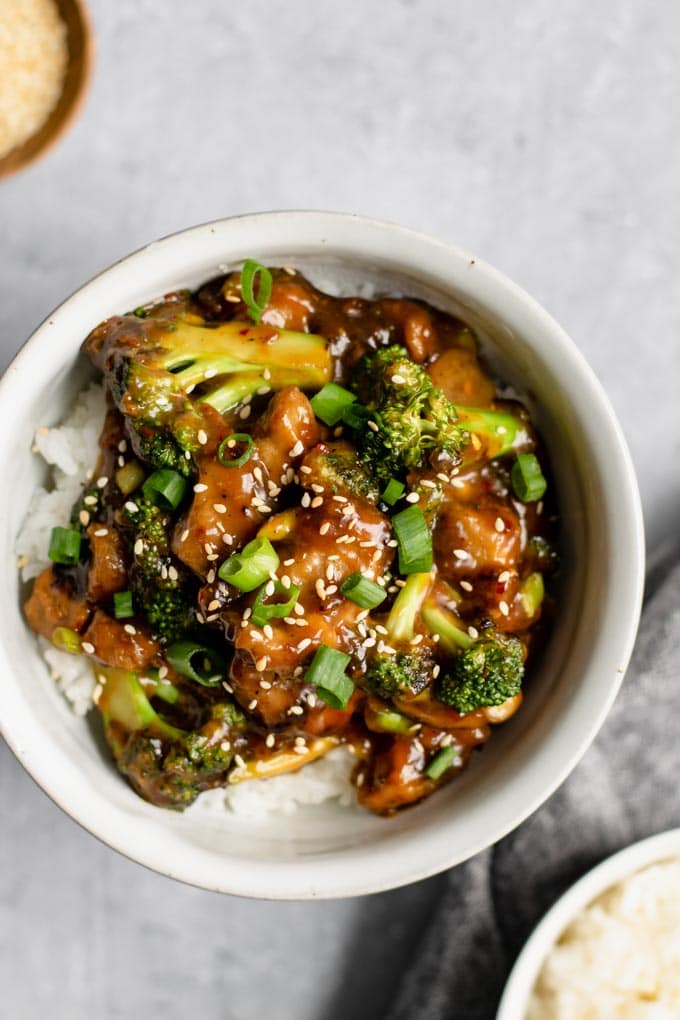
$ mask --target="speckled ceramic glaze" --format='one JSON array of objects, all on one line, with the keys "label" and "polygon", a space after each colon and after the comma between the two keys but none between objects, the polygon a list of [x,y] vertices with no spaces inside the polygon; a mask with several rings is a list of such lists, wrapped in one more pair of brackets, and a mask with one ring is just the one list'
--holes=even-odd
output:
[{"label": "speckled ceramic glaze", "polygon": [[[621,432],[602,389],[572,342],[539,305],[500,273],[464,252],[399,227],[352,216],[310,212],[280,212],[216,221],[155,242],[105,271],[63,303],[30,338],[0,383],[0,482],[9,504],[0,524],[5,610],[0,619],[0,722],[4,736],[31,775],[67,813],[110,846],[159,872],[210,889],[249,896],[296,899],[351,896],[395,887],[430,875],[464,860],[510,831],[545,800],[581,758],[611,707],[627,665],[637,627],[643,579],[643,537],[637,485]],[[315,281],[351,289],[369,284],[378,290],[415,295],[462,316],[482,337],[486,353],[502,375],[525,393],[552,462],[563,524],[561,607],[548,647],[529,679],[522,711],[503,727],[462,777],[420,805],[388,820],[331,804],[257,821],[202,810],[200,803],[182,815],[155,808],[139,799],[118,774],[85,720],[73,716],[56,689],[23,618],[13,542],[42,470],[30,451],[35,425],[56,423],[64,416],[88,371],[77,362],[80,342],[98,321],[180,286],[194,285],[251,255],[266,263],[297,266]]]}]

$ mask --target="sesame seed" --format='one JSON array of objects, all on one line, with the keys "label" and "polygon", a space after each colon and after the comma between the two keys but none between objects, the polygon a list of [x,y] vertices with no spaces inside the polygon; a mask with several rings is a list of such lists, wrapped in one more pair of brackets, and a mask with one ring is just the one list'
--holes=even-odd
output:
[{"label": "sesame seed", "polygon": [[184,543],[189,536],[189,529],[185,529],[182,533],[180,539],[180,543]]},{"label": "sesame seed", "polygon": [[[211,569],[207,574],[206,579],[207,583],[210,584],[214,582],[216,575],[215,569]],[[175,568],[170,568],[173,570]],[[173,580],[177,578],[173,578]]]},{"label": "sesame seed", "polygon": [[320,494],[324,492],[324,486],[317,483],[312,483],[310,487],[311,487],[312,491],[313,491]]},{"label": "sesame seed", "polygon": [[218,599],[214,599],[208,604],[207,608],[210,613],[220,608],[220,602]]},{"label": "sesame seed", "polygon": [[243,614],[243,619],[247,621],[250,617],[252,613],[252,607],[247,607]]},{"label": "sesame seed", "polygon": [[222,541],[225,545],[229,546],[233,546],[233,537],[229,534],[226,533],[222,535]]},{"label": "sesame seed", "polygon": [[239,413],[239,418],[242,420],[246,420],[250,416],[251,412],[251,407],[248,405],[242,407]]},{"label": "sesame seed", "polygon": [[419,502],[420,496],[417,492],[410,492],[405,498],[408,503],[414,504]]},{"label": "sesame seed", "polygon": [[262,375],[265,380],[269,380],[271,377],[271,371],[267,368],[265,368],[262,374]]},{"label": "sesame seed", "polygon": [[256,391],[256,395],[266,395],[271,391],[271,387],[264,385],[259,387]]},{"label": "sesame seed", "polygon": [[267,656],[263,656],[257,660],[255,664],[256,669],[259,673],[265,670],[267,666],[269,661]]},{"label": "sesame seed", "polygon": [[230,741],[226,740],[225,740],[220,743],[220,747],[222,751],[227,752],[231,749],[231,745]]},{"label": "sesame seed", "polygon": [[80,523],[84,526],[88,526],[90,519],[90,515],[88,511],[82,510],[79,514],[79,519]]},{"label": "sesame seed", "polygon": [[497,517],[494,524],[495,530],[500,533],[504,532],[506,527],[505,523],[501,517]]},{"label": "sesame seed", "polygon": [[299,603],[296,603],[293,608],[294,613],[299,616],[304,616],[305,611],[303,606]]},{"label": "sesame seed", "polygon": [[299,755],[303,755],[307,753],[308,747],[300,745],[296,745],[293,749],[294,753]]},{"label": "sesame seed", "polygon": [[234,754],[234,760],[235,764],[240,768],[245,768],[245,762],[240,754]]},{"label": "sesame seed", "polygon": [[294,445],[289,452],[289,456],[292,458],[295,458],[301,455],[304,451],[304,445],[299,439]]},{"label": "sesame seed", "polygon": [[261,680],[259,686],[264,690],[270,690],[272,686],[272,683],[266,680]]},{"label": "sesame seed", "polygon": [[397,548],[398,546],[398,542],[396,539],[392,539],[387,542],[387,546],[391,548]]},{"label": "sesame seed", "polygon": [[194,484],[193,491],[196,493],[201,493],[207,491],[208,487],[205,483],[199,483]]},{"label": "sesame seed", "polygon": [[542,515],[544,506],[543,502],[542,500],[537,503],[536,508],[536,512],[538,516]]},{"label": "sesame seed", "polygon": [[263,631],[265,635],[269,640],[273,639],[274,634],[272,626],[269,624],[264,624]]},{"label": "sesame seed", "polygon": [[253,699],[249,702],[247,707],[249,711],[252,711],[257,707],[258,703],[257,699]]},{"label": "sesame seed", "polygon": [[439,675],[441,670],[441,668],[439,664],[435,664],[432,670],[432,675],[435,680]]},{"label": "sesame seed", "polygon": [[294,558],[289,558],[283,561],[283,566],[287,567],[292,565],[296,562]]},{"label": "sesame seed", "polygon": [[449,481],[449,477],[444,473],[443,472],[439,472],[436,476],[440,481],[445,482],[445,483]]},{"label": "sesame seed", "polygon": [[172,565],[168,567],[168,577],[174,581],[178,580],[178,572],[176,568]]},{"label": "sesame seed", "polygon": [[206,559],[208,562],[212,562],[216,561],[219,557],[217,553],[213,553],[206,555]]},{"label": "sesame seed", "polygon": [[467,632],[470,638],[476,640],[479,636],[479,631],[472,625],[467,628]]},{"label": "sesame seed", "polygon": [[414,646],[415,646],[421,643],[423,639],[423,635],[419,633],[412,638],[409,643]]},{"label": "sesame seed", "polygon": [[499,435],[505,435],[507,430],[505,426],[499,425],[496,429],[496,434]]},{"label": "sesame seed", "polygon": [[503,616],[509,616],[509,607],[506,601],[499,601],[499,610]]},{"label": "sesame seed", "polygon": [[304,508],[308,508],[311,503],[311,498],[308,492],[305,492],[301,499],[301,506]]},{"label": "sesame seed", "polygon": [[135,635],[137,632],[136,628],[131,624],[125,624],[124,626],[124,630],[127,634],[131,635]]},{"label": "sesame seed", "polygon": [[273,733],[269,733],[265,740],[265,745],[269,748],[274,747],[275,743],[275,736]]},{"label": "sesame seed", "polygon": [[332,581],[335,575],[334,572],[334,566],[331,564],[329,564],[326,569],[325,573],[327,580]]},{"label": "sesame seed", "polygon": [[292,583],[290,578],[286,573],[280,577],[281,584],[285,590],[290,589]]},{"label": "sesame seed", "polygon": [[356,619],[360,622],[364,620],[368,617],[370,613],[370,609],[363,609],[357,615]]},{"label": "sesame seed", "polygon": [[138,538],[135,543],[133,549],[135,555],[141,555],[144,549],[144,544],[142,539]]},{"label": "sesame seed", "polygon": [[433,481],[429,479],[423,479],[420,483],[422,487],[435,490],[437,487]]},{"label": "sesame seed", "polygon": [[100,528],[96,530],[93,533],[95,537],[104,537],[108,535],[108,529],[106,528]]},{"label": "sesame seed", "polygon": [[319,534],[322,536],[328,532],[330,528],[330,521],[324,521],[319,529]]},{"label": "sesame seed", "polygon": [[273,595],[275,591],[275,583],[273,580],[269,580],[265,586],[265,595],[269,597]]},{"label": "sesame seed", "polygon": [[341,504],[344,504],[348,502],[347,498],[341,495],[333,495],[332,499],[337,502]]},{"label": "sesame seed", "polygon": [[253,468],[253,474],[257,481],[263,484],[264,478],[263,473],[261,467],[258,465]]},{"label": "sesame seed", "polygon": [[503,584],[507,583],[510,579],[510,571],[506,570],[498,574],[498,582]]},{"label": "sesame seed", "polygon": [[376,433],[380,430],[378,426],[374,421],[370,420],[367,423],[368,428],[372,431]]},{"label": "sesame seed", "polygon": [[97,480],[96,484],[99,489],[104,489],[108,483],[109,480],[107,476],[100,476]]},{"label": "sesame seed", "polygon": [[223,688],[227,691],[227,693],[233,694],[233,688],[227,681],[223,681],[222,684]]},{"label": "sesame seed", "polygon": [[158,674],[160,679],[164,679],[168,674],[168,668],[166,665],[162,665],[159,669]]},{"label": "sesame seed", "polygon": [[302,706],[296,705],[292,705],[288,711],[288,714],[293,715],[300,715],[304,714],[304,710]]},{"label": "sesame seed", "polygon": [[301,473],[307,474],[311,474],[312,472],[312,468],[307,465],[302,464],[299,469]]},{"label": "sesame seed", "polygon": [[404,384],[406,381],[404,377],[397,373],[391,377],[391,381],[397,384]]},{"label": "sesame seed", "polygon": [[324,600],[326,596],[325,590],[325,586],[324,582],[322,578],[318,578],[315,583],[315,589],[318,596],[320,600]]},{"label": "sesame seed", "polygon": [[127,441],[123,438],[118,444],[117,449],[118,449],[120,453],[125,453],[127,449]]},{"label": "sesame seed", "polygon": [[123,467],[125,464],[125,459],[122,455],[117,458],[117,463],[119,467]]},{"label": "sesame seed", "polygon": [[465,560],[469,559],[469,555],[467,551],[463,549],[454,549],[453,554],[456,558],[461,560]]},{"label": "sesame seed", "polygon": [[294,742],[296,746],[301,746],[306,744],[306,741],[304,736],[300,735],[296,736]]},{"label": "sesame seed", "polygon": [[97,497],[93,495],[88,495],[83,500],[84,504],[88,506],[95,506],[97,503]]},{"label": "sesame seed", "polygon": [[311,508],[315,509],[321,507],[323,504],[323,500],[322,496],[316,496],[311,502]]},{"label": "sesame seed", "polygon": [[93,654],[95,650],[94,645],[89,642],[83,642],[81,646],[83,651],[87,654]]},{"label": "sesame seed", "polygon": [[470,582],[465,580],[460,580],[460,586],[464,591],[469,592],[473,591],[473,586]]},{"label": "sesame seed", "polygon": [[217,514],[224,514],[228,511],[225,505],[221,503],[214,503],[213,508]]}]

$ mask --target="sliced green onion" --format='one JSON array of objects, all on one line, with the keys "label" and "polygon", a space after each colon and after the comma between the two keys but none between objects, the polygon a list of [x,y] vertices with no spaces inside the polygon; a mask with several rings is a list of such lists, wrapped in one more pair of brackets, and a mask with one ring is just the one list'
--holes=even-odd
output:
[{"label": "sliced green onion", "polygon": [[77,563],[79,559],[82,537],[80,532],[75,530],[57,526],[52,529],[48,553],[49,558],[56,563],[67,565],[72,565]]},{"label": "sliced green onion", "polygon": [[305,677],[305,682],[313,684],[319,697],[328,705],[337,709],[345,709],[354,691],[354,683],[344,674],[351,656],[322,644],[317,650]]},{"label": "sliced green onion", "polygon": [[453,745],[440,749],[430,762],[425,770],[425,775],[434,780],[438,779],[454,764],[458,758],[458,749]]},{"label": "sliced green onion", "polygon": [[432,569],[433,557],[432,538],[423,512],[416,506],[409,506],[406,510],[401,511],[392,518],[392,525],[398,544],[398,554],[399,570],[400,574],[427,573]]},{"label": "sliced green onion", "polygon": [[410,732],[414,724],[413,721],[397,712],[389,710],[384,710],[376,713],[373,720],[374,724],[386,732],[397,733],[405,733]]},{"label": "sliced green onion", "polygon": [[382,501],[389,506],[393,506],[401,497],[405,490],[405,484],[398,480],[393,478],[391,478],[381,496]]},{"label": "sliced green onion", "polygon": [[226,674],[226,662],[222,655],[212,648],[187,640],[181,640],[170,645],[166,650],[165,654],[168,661],[176,672],[183,676],[193,680],[204,686],[212,687],[220,684]]},{"label": "sliced green onion", "polygon": [[371,415],[367,408],[355,401],[347,406],[343,409],[342,421],[350,427],[356,430],[363,430],[366,426],[367,421],[370,419]]},{"label": "sliced green onion", "polygon": [[143,484],[142,489],[145,498],[160,508],[168,510],[175,510],[181,503],[186,491],[187,485],[186,479],[176,471],[169,469],[159,469],[151,474]]},{"label": "sliced green onion", "polygon": [[[269,269],[255,260],[247,259],[244,263],[241,274],[241,291],[243,299],[247,306],[249,314],[255,324],[259,323],[261,316],[269,301],[272,289],[272,275]],[[256,279],[258,284],[256,295],[255,290]]]},{"label": "sliced green onion", "polygon": [[247,592],[252,591],[266,581],[279,565],[279,557],[269,540],[265,538],[256,538],[245,546],[240,553],[234,554],[222,563],[218,572],[220,578],[242,591]]},{"label": "sliced green onion", "polygon": [[78,654],[82,651],[80,635],[75,631],[66,627],[61,626],[54,629],[51,639],[53,645],[57,648],[71,654]]},{"label": "sliced green onion", "polygon": [[274,585],[274,592],[278,595],[288,595],[286,601],[266,602],[266,585],[264,585],[258,593],[253,604],[250,622],[256,626],[262,627],[272,618],[284,618],[290,616],[300,593],[300,588],[292,583],[287,590],[278,580]]},{"label": "sliced green onion", "polygon": [[[243,433],[233,433],[225,438],[219,445],[217,453],[217,457],[220,464],[225,467],[241,467],[250,459],[254,445],[253,439],[250,435]],[[228,451],[232,451],[240,444],[245,444],[245,450],[237,457],[230,457]]]},{"label": "sliced green onion", "polygon": [[124,619],[134,616],[133,600],[132,591],[126,589],[126,591],[115,593],[113,597],[113,601],[114,615],[116,619]]},{"label": "sliced green onion", "polygon": [[116,484],[120,490],[124,495],[128,495],[138,488],[144,480],[145,476],[144,470],[138,461],[132,460],[127,463],[116,471],[115,478]]},{"label": "sliced green onion", "polygon": [[316,416],[327,425],[332,426],[339,422],[347,408],[356,401],[356,397],[349,391],[336,383],[331,382],[324,385],[322,389],[312,398],[310,402]]},{"label": "sliced green onion", "polygon": [[518,455],[511,471],[511,479],[514,491],[518,499],[525,503],[538,501],[544,496],[547,486],[546,480],[542,473],[540,465],[535,455],[531,453]]},{"label": "sliced green onion", "polygon": [[364,577],[360,572],[355,572],[346,579],[341,586],[341,592],[347,598],[362,608],[375,608],[385,600],[386,594],[384,588],[368,578]]}]

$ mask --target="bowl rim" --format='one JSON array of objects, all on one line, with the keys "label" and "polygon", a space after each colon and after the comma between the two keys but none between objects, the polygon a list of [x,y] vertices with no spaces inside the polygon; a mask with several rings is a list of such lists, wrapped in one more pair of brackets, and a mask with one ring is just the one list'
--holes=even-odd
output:
[{"label": "bowl rim", "polygon": [[672,859],[680,859],[680,828],[673,828],[639,840],[614,853],[589,870],[563,893],[548,910],[530,934],[514,964],[506,983],[495,1020],[522,1020],[529,1002],[532,990],[548,953],[572,920],[591,903],[610,888],[648,866]]},{"label": "bowl rim", "polygon": [[[96,805],[96,791],[88,804],[75,803],[60,779],[54,779],[44,761],[31,755],[15,730],[19,722],[17,715],[6,725],[7,702],[0,684],[0,721],[7,743],[36,782],[66,813],[103,842],[133,860],[170,877],[211,890],[270,899],[336,898],[380,892],[431,876],[473,856],[511,831],[543,803],[565,779],[586,751],[603,722],[618,691],[632,651],[641,605],[644,577],[644,537],[640,499],[630,455],[614,412],[593,371],[567,334],[537,302],[501,272],[462,249],[405,227],[354,214],[302,210],[262,212],[218,219],[173,233],[143,246],[94,275],[47,316],[16,354],[0,381],[0,454],[4,443],[2,424],[13,401],[9,388],[15,375],[29,369],[35,348],[46,344],[51,330],[84,293],[96,288],[105,278],[129,271],[145,272],[145,260],[162,260],[164,254],[198,243],[208,235],[226,231],[235,223],[258,229],[285,226],[292,250],[305,247],[297,235],[313,234],[317,255],[322,256],[325,245],[338,244],[347,258],[350,251],[358,258],[385,257],[371,249],[371,243],[401,242],[417,254],[402,257],[398,264],[426,272],[417,259],[427,254],[433,264],[450,266],[453,290],[455,272],[475,270],[476,289],[485,296],[481,300],[509,303],[517,312],[528,316],[569,365],[572,378],[569,389],[572,393],[576,384],[584,388],[606,432],[606,451],[611,459],[621,501],[615,524],[628,540],[625,590],[619,593],[617,639],[609,642],[607,661],[611,679],[592,713],[547,783],[540,779],[539,788],[481,836],[470,839],[462,852],[448,852],[441,846],[430,855],[392,855],[392,869],[387,875],[367,850],[371,865],[362,875],[357,868],[345,869],[349,874],[338,875],[339,868],[313,868],[308,858],[309,875],[289,869],[283,882],[275,865],[205,874],[181,854],[172,863],[151,839],[134,848]],[[11,671],[10,659],[0,645],[0,658]],[[196,269],[187,257],[186,276]],[[347,230],[357,234],[350,247]]]}]

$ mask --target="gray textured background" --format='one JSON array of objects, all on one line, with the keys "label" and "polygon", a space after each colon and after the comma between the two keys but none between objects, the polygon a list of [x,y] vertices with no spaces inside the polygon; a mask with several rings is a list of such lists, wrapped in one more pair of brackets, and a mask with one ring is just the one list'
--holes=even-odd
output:
[{"label": "gray textured background", "polygon": [[[677,283],[680,230],[678,9],[677,4],[532,0],[515,4],[384,0],[378,5],[310,0],[236,5],[219,0],[91,0],[98,48],[93,89],[84,114],[62,144],[43,163],[0,185],[0,341],[3,366],[41,318],[65,295],[108,263],[152,238],[220,215],[275,208],[312,208],[356,211],[400,222],[462,245],[500,267],[536,296],[568,330],[594,367],[621,418],[638,470],[653,556],[671,533],[680,503],[680,399],[680,288]],[[274,904],[240,901],[179,886],[118,857],[63,816],[32,783],[3,746],[0,750],[0,980],[4,1015],[26,1020],[49,1015],[57,1020],[117,1020],[130,1017],[291,1018],[379,1017],[388,1006],[400,969],[441,891],[441,879],[369,899],[327,904]]]}]

